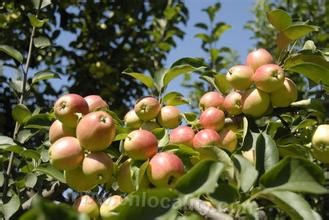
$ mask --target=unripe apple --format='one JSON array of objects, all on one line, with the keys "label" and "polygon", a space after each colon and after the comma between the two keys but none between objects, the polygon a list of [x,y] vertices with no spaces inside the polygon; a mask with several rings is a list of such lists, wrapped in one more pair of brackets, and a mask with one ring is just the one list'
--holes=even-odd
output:
[{"label": "unripe apple", "polygon": [[282,87],[284,82],[285,76],[283,69],[279,66],[275,64],[267,64],[260,66],[255,72],[252,78],[257,88],[265,92],[270,93],[275,91]]},{"label": "unripe apple", "polygon": [[211,129],[204,129],[195,134],[193,141],[193,147],[196,148],[200,148],[210,146],[217,146],[219,147],[221,143],[221,138],[220,136],[215,130]]},{"label": "unripe apple", "polygon": [[76,132],[75,128],[65,126],[65,125],[58,120],[55,120],[52,124],[49,129],[49,139],[50,143],[54,143],[57,140],[63,137],[70,136],[74,137],[76,136]]},{"label": "unripe apple", "polygon": [[313,147],[321,151],[329,150],[329,124],[321,124],[323,125],[319,125],[315,131],[312,138],[312,143]]},{"label": "unripe apple", "polygon": [[221,140],[221,144],[220,147],[227,150],[231,152],[235,151],[235,150],[237,146],[238,141],[236,133],[231,129],[229,128],[225,128],[227,129],[223,129],[220,133]]},{"label": "unripe apple", "polygon": [[87,101],[87,103],[89,108],[89,112],[91,112],[103,109],[107,109],[109,107],[107,103],[103,100],[101,96],[97,95],[90,95],[83,98]]},{"label": "unripe apple", "polygon": [[71,188],[79,192],[88,191],[89,191],[99,184],[97,179],[88,179],[88,178],[83,172],[81,167],[79,167],[73,170],[68,170],[64,171],[64,177],[66,181],[66,184]]},{"label": "unripe apple", "polygon": [[82,195],[74,202],[73,206],[78,212],[86,214],[91,218],[94,219],[98,218],[99,214],[99,207],[97,203],[93,198],[88,195]]},{"label": "unripe apple", "polygon": [[79,114],[85,115],[89,112],[89,108],[87,103],[84,98],[79,95],[75,94],[67,94],[62,96],[55,102],[54,107],[54,111],[56,118],[62,122],[64,124],[69,127],[76,127],[79,118]]},{"label": "unripe apple", "polygon": [[224,103],[224,107],[226,111],[229,115],[238,115],[242,113],[241,107],[241,101],[242,97],[241,93],[237,92],[233,90],[225,97]]},{"label": "unripe apple", "polygon": [[76,132],[77,137],[81,144],[83,148],[92,151],[101,151],[106,149],[112,142],[114,138],[115,134],[115,124],[111,116],[107,113],[103,111],[95,111],[97,112],[92,112],[84,116],[80,121],[77,127]]},{"label": "unripe apple", "polygon": [[207,109],[209,107],[213,107],[218,108],[223,110],[224,108],[223,106],[224,98],[222,94],[218,92],[214,91],[210,92],[208,92],[203,95],[200,99],[199,104],[200,109],[203,110]]},{"label": "unripe apple", "polygon": [[161,152],[152,157],[152,159],[150,160],[148,172],[147,172],[150,182],[157,187],[172,187],[175,183],[178,178],[184,174],[184,165],[180,158],[173,153],[171,152]]},{"label": "unripe apple", "polygon": [[266,64],[270,64],[274,62],[273,59],[272,55],[266,50],[262,48],[261,48],[251,52],[247,55],[246,64],[247,65],[251,67],[255,72],[258,67],[259,67]]},{"label": "unripe apple", "polygon": [[223,111],[218,109],[214,107],[210,107],[201,113],[199,121],[200,121],[201,126],[205,129],[212,129],[218,131],[224,127],[225,119],[225,115]]},{"label": "unripe apple", "polygon": [[290,79],[286,77],[282,86],[277,90],[271,93],[270,95],[272,106],[277,107],[287,107],[293,102],[297,100],[298,92],[297,93],[297,88],[294,82]]},{"label": "unripe apple", "polygon": [[154,134],[146,130],[135,130],[131,132],[130,132],[124,141],[123,147],[126,154],[133,159],[138,160],[146,160],[156,154],[158,149],[158,141]]},{"label": "unripe apple", "polygon": [[111,157],[107,154],[104,152],[95,152],[88,154],[84,159],[82,163],[82,169],[83,173],[87,176],[88,179],[94,179],[98,180],[98,183],[105,183],[110,181],[112,176],[113,163]]},{"label": "unripe apple", "polygon": [[148,121],[156,118],[160,111],[161,105],[160,107],[160,103],[156,98],[152,97],[145,97],[136,102],[134,109],[139,118],[143,121]]},{"label": "unripe apple", "polygon": [[234,89],[241,90],[248,89],[252,83],[252,77],[254,73],[253,69],[250,67],[246,65],[236,65],[229,69],[229,70],[226,75],[226,78],[227,80]]},{"label": "unripe apple", "polygon": [[314,157],[315,158],[323,163],[324,163],[328,164],[329,162],[329,148],[327,148],[320,150],[316,148],[312,148],[311,150],[312,154]]},{"label": "unripe apple", "polygon": [[122,203],[123,199],[121,196],[117,195],[113,195],[106,199],[102,204],[100,208],[100,216],[101,216],[103,220],[111,219],[114,215],[115,214],[111,211],[113,210],[117,207]]},{"label": "unripe apple", "polygon": [[71,170],[76,168],[81,165],[82,162],[84,157],[84,153],[82,147],[81,147],[79,142],[77,138],[71,137],[63,137],[54,142],[49,149],[49,151],[50,163],[56,168],[60,170]]},{"label": "unripe apple", "polygon": [[266,112],[270,105],[270,99],[269,94],[266,93],[258,89],[254,88],[248,90],[242,94],[242,101],[241,99],[242,105],[242,112],[247,115],[249,115],[255,117],[259,117],[263,115]]},{"label": "unripe apple", "polygon": [[141,127],[142,123],[141,119],[139,118],[133,109],[129,111],[128,111],[124,117],[124,121],[126,126],[133,129],[137,129]]},{"label": "unripe apple", "polygon": [[171,131],[169,137],[170,140],[169,141],[170,144],[182,144],[193,147],[193,139],[195,134],[192,128],[188,126],[179,126]]},{"label": "unripe apple", "polygon": [[153,121],[147,121],[143,122],[140,128],[144,130],[146,130],[152,132],[154,129],[161,128],[161,127],[157,122],[152,120]]},{"label": "unripe apple", "polygon": [[160,125],[165,128],[175,128],[180,124],[181,120],[182,116],[181,118],[180,110],[175,106],[166,106],[162,107],[158,116],[157,115],[157,120]]}]

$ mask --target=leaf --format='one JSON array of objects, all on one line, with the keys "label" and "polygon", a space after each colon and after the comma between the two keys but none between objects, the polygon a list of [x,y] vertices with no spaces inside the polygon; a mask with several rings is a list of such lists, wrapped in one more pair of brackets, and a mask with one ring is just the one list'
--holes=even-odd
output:
[{"label": "leaf", "polygon": [[248,150],[252,148],[254,143],[253,138],[252,132],[251,132],[248,120],[246,117],[243,117],[243,129],[242,150]]},{"label": "leaf", "polygon": [[315,42],[311,40],[307,40],[304,44],[302,50],[312,50],[310,51],[315,52],[317,48],[316,47],[314,43]]},{"label": "leaf", "polygon": [[14,48],[10,46],[4,45],[0,45],[0,51],[1,51],[5,53],[10,56],[16,60],[20,63],[23,63],[23,56],[19,51]]},{"label": "leaf", "polygon": [[20,206],[20,200],[18,196],[14,193],[13,194],[11,197],[11,198],[8,203],[4,204],[2,208],[3,208],[3,212],[5,219],[10,219],[18,210]]},{"label": "leaf", "polygon": [[303,37],[312,32],[320,30],[319,29],[319,27],[311,25],[303,24],[293,24],[282,30],[282,32],[285,36],[291,40],[296,40]]},{"label": "leaf", "polygon": [[306,159],[289,157],[286,157],[278,163],[278,164],[261,176],[260,182],[264,187],[269,188],[273,188],[276,190],[286,190],[295,192],[312,193],[317,194],[328,193],[327,189],[319,184],[324,182],[323,172],[320,167],[319,167]]},{"label": "leaf", "polygon": [[22,151],[21,150],[20,155],[25,158],[29,158],[33,159],[37,161],[39,160],[41,156],[39,152],[35,150],[31,149],[27,149]]},{"label": "leaf", "polygon": [[227,80],[225,75],[223,74],[216,74],[214,77],[214,82],[218,90],[224,94],[230,93],[229,92],[232,88],[230,84]]},{"label": "leaf", "polygon": [[42,27],[47,21],[48,23],[48,19],[39,19],[34,15],[28,15],[28,17],[32,26],[38,28]]},{"label": "leaf", "polygon": [[218,22],[220,23],[217,23],[213,31],[212,36],[216,39],[217,39],[226,31],[230,29],[231,29],[232,26],[222,22]]},{"label": "leaf", "polygon": [[14,107],[12,110],[12,115],[15,121],[16,121],[21,124],[25,123],[27,121],[31,118],[32,114],[28,108],[24,105],[23,104],[19,104],[15,106]]},{"label": "leaf", "polygon": [[163,101],[165,105],[170,105],[174,106],[186,104],[189,104],[189,102],[181,93],[173,91],[174,92],[169,92],[163,97]]},{"label": "leaf", "polygon": [[[42,9],[42,8],[46,7],[52,3],[51,0],[42,0],[42,2],[40,9]],[[41,0],[32,0],[33,5],[36,10],[37,8],[38,10],[39,6]]]},{"label": "leaf", "polygon": [[220,201],[228,203],[232,203],[239,199],[240,195],[238,190],[235,186],[220,179],[218,181],[218,186],[214,192],[209,195],[214,198],[218,201]]},{"label": "leaf", "polygon": [[236,175],[238,186],[244,192],[248,192],[248,191],[253,185],[254,184],[258,177],[258,172],[250,161],[243,157],[244,156],[239,155],[235,154],[237,155],[233,155],[234,160],[233,160],[235,165],[236,171],[237,169]]},{"label": "leaf", "polygon": [[20,143],[24,144],[26,142],[31,138],[38,133],[40,132],[38,131],[32,132],[32,130],[28,129],[22,129],[18,134],[16,140]]},{"label": "leaf", "polygon": [[54,179],[58,180],[63,183],[66,183],[63,173],[52,166],[53,165],[47,164],[41,164],[41,165],[35,168],[34,171],[39,172],[43,174],[45,174],[54,178]]},{"label": "leaf", "polygon": [[53,120],[51,117],[51,115],[44,113],[40,113],[42,114],[37,114],[30,117],[26,122],[24,126],[24,128],[28,128],[43,129],[48,129],[51,124],[52,124]]},{"label": "leaf", "polygon": [[152,78],[151,77],[146,75],[142,73],[131,72],[127,72],[127,70],[126,70],[122,73],[128,75],[140,81],[146,86],[151,89],[155,88],[154,82]]},{"label": "leaf", "polygon": [[34,84],[42,80],[45,80],[55,78],[59,79],[60,77],[57,73],[47,70],[43,70],[45,71],[42,71],[35,73],[32,79],[32,84]]},{"label": "leaf", "polygon": [[128,133],[120,133],[116,135],[114,139],[114,141],[123,140],[128,136]]},{"label": "leaf", "polygon": [[11,138],[7,136],[0,136],[0,145],[16,145],[12,138]]},{"label": "leaf", "polygon": [[200,67],[196,68],[188,64],[182,64],[184,65],[175,66],[171,68],[166,71],[163,80],[163,84],[165,88],[173,79],[182,74],[190,73],[191,72],[200,71],[204,69],[206,67]]},{"label": "leaf", "polygon": [[27,175],[25,177],[25,186],[29,188],[33,188],[37,182],[37,178],[38,180],[37,176],[33,173],[27,173]]},{"label": "leaf", "polygon": [[19,154],[23,151],[24,151],[24,148],[22,146],[16,145],[0,145],[0,149],[7,151],[12,152]]},{"label": "leaf", "polygon": [[201,39],[203,42],[208,43],[211,41],[210,35],[209,37],[207,34],[201,33],[199,33],[195,35],[195,37]]},{"label": "leaf", "polygon": [[33,39],[34,46],[37,48],[41,48],[42,49],[47,47],[51,45],[51,43],[49,39],[46,37],[40,36]]},{"label": "leaf", "polygon": [[286,11],[280,9],[276,9],[271,11],[267,14],[267,16],[269,21],[278,31],[282,31],[283,30],[292,24],[292,19]]},{"label": "leaf", "polygon": [[4,183],[4,172],[0,172],[0,187],[2,187]]},{"label": "leaf", "polygon": [[203,67],[207,66],[207,65],[202,58],[197,58],[186,57],[182,58],[174,62],[171,66],[171,68],[172,68],[176,66],[185,65],[187,64],[192,66],[196,68]]},{"label": "leaf", "polygon": [[199,22],[201,23],[197,23],[193,26],[200,28],[201,29],[208,30],[208,28],[207,24],[203,23]]}]

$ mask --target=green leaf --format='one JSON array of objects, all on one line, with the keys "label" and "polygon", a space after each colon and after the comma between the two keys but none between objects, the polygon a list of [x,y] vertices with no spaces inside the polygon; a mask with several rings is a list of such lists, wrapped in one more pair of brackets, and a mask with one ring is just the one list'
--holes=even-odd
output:
[{"label": "green leaf", "polygon": [[43,70],[45,71],[42,71],[35,73],[32,79],[32,84],[34,84],[42,80],[52,79],[53,78],[58,78],[59,80],[60,76],[56,73],[48,70]]},{"label": "green leaf", "polygon": [[114,139],[114,141],[123,140],[128,136],[128,133],[120,133],[116,135]]},{"label": "green leaf", "polygon": [[212,36],[216,39],[219,39],[222,34],[226,31],[230,29],[231,29],[231,25],[225,24],[227,23],[220,22],[218,23],[217,23],[213,31],[213,32]]},{"label": "green leaf", "polygon": [[7,136],[0,136],[0,145],[16,145],[16,144],[13,140],[13,139]]},{"label": "green leaf", "polygon": [[2,205],[3,212],[5,219],[10,219],[18,210],[20,206],[20,200],[18,196],[14,193],[13,194],[11,197],[11,198],[8,203]]},{"label": "green leaf", "polygon": [[238,186],[243,192],[247,192],[253,185],[257,179],[258,177],[258,172],[250,161],[243,157],[244,156],[239,155],[235,154],[237,155],[233,155],[235,167],[237,171],[238,172],[235,172],[237,180]]},{"label": "green leaf", "polygon": [[34,115],[29,118],[26,122],[24,126],[24,128],[28,128],[43,129],[48,129],[51,124],[52,124],[53,120],[53,119],[50,115],[45,113],[41,113],[41,114]]},{"label": "green leaf", "polygon": [[197,123],[198,117],[196,114],[197,113],[191,112],[186,112],[182,114],[184,115],[183,116],[185,119],[189,124],[193,124]]},{"label": "green leaf", "polygon": [[42,27],[47,21],[48,23],[48,19],[39,19],[34,15],[29,15],[28,17],[32,26],[38,28]]},{"label": "green leaf", "polygon": [[51,43],[49,39],[46,37],[40,36],[33,39],[34,46],[37,48],[41,48],[42,49],[47,47],[51,45]]},{"label": "green leaf", "polygon": [[201,29],[208,30],[208,28],[207,24],[203,23],[199,22],[201,23],[197,23],[193,26],[200,28]]},{"label": "green leaf", "polygon": [[311,40],[307,40],[304,44],[302,50],[312,50],[310,51],[315,52],[317,48],[316,47],[314,43],[315,42]]},{"label": "green leaf", "polygon": [[303,24],[293,24],[283,30],[282,31],[286,37],[290,39],[291,40],[296,40],[303,37],[312,32],[320,30],[319,29],[319,27],[311,25]]},{"label": "green leaf", "polygon": [[252,148],[253,147],[253,143],[255,143],[252,133],[250,129],[249,123],[247,118],[245,117],[243,117],[243,129],[242,150],[248,150]]},{"label": "green leaf", "polygon": [[152,78],[151,77],[146,75],[142,73],[131,72],[127,72],[127,70],[126,70],[122,73],[128,75],[140,81],[146,86],[151,89],[155,88],[154,82]]},{"label": "green leaf", "polygon": [[37,161],[39,160],[41,156],[39,152],[35,150],[31,149],[27,149],[22,151],[21,150],[20,155],[25,158],[29,158],[33,159]]},{"label": "green leaf", "polygon": [[216,2],[215,4],[208,7],[202,10],[203,11],[205,11],[208,15],[210,20],[213,21],[214,21],[216,13],[220,10],[221,5],[220,2]]},{"label": "green leaf", "polygon": [[[40,9],[41,9],[51,4],[52,3],[51,0],[42,0],[42,2]],[[39,6],[41,0],[32,0],[33,5],[36,10],[37,8],[38,10]]]},{"label": "green leaf", "polygon": [[171,66],[171,68],[175,67],[176,66],[186,65],[187,64],[192,66],[196,68],[203,67],[207,66],[207,65],[202,58],[197,58],[186,57],[182,58],[174,62]]},{"label": "green leaf", "polygon": [[227,203],[232,203],[239,199],[240,195],[238,190],[235,186],[220,179],[218,181],[218,186],[214,192],[209,195],[219,201]]},{"label": "green leaf", "polygon": [[47,164],[41,164],[41,165],[35,168],[34,171],[39,172],[43,174],[45,174],[54,178],[54,179],[58,180],[63,183],[66,183],[63,173],[52,166],[53,165]]},{"label": "green leaf", "polygon": [[186,104],[189,104],[189,102],[182,94],[178,92],[172,91],[172,92],[165,93],[167,94],[163,97],[163,101],[165,105],[170,105],[174,106]]},{"label": "green leaf", "polygon": [[269,188],[273,188],[276,190],[285,190],[297,192],[309,193],[320,194],[324,193],[328,193],[327,189],[319,184],[324,182],[323,172],[320,167],[305,159],[299,158],[286,157],[278,163],[278,164],[261,176],[260,182],[264,187]]},{"label": "green leaf", "polygon": [[34,132],[31,131],[33,130],[27,129],[22,129],[18,134],[16,140],[20,143],[24,144],[26,142],[31,138],[38,133],[40,132],[38,130]]},{"label": "green leaf", "polygon": [[21,124],[25,123],[26,122],[31,118],[32,114],[28,108],[24,105],[23,104],[19,104],[15,106],[14,107],[12,110],[12,115],[15,121],[16,121]]},{"label": "green leaf", "polygon": [[215,161],[209,160],[204,160],[198,163],[185,174],[177,180],[176,186],[175,188],[180,192],[184,194],[188,194],[199,195],[207,193],[213,193],[217,186],[217,181],[221,174],[223,170],[224,166],[223,164]]},{"label": "green leaf", "polygon": [[24,148],[22,146],[16,145],[0,145],[0,149],[7,151],[12,152],[19,154],[23,151],[24,151]]},{"label": "green leaf", "polygon": [[16,60],[20,63],[23,63],[23,56],[19,51],[14,48],[10,46],[4,45],[0,45],[0,51],[1,51],[5,53],[10,56]]},{"label": "green leaf", "polygon": [[4,183],[4,172],[0,172],[0,187],[2,187]]},{"label": "green leaf", "polygon": [[267,14],[267,16],[269,21],[278,31],[282,31],[283,30],[292,24],[292,19],[286,11],[280,9],[276,9],[271,11]]},{"label": "green leaf", "polygon": [[33,188],[37,182],[37,178],[38,180],[37,176],[33,173],[27,173],[27,175],[25,177],[25,186],[29,188]]},{"label": "green leaf", "polygon": [[195,35],[195,37],[201,39],[203,42],[208,43],[211,41],[210,35],[209,37],[207,34],[201,33],[199,33]]}]

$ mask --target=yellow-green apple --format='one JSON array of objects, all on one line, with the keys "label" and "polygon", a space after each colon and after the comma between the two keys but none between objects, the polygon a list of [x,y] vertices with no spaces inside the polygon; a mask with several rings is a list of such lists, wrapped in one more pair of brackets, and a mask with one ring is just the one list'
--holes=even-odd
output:
[{"label": "yellow-green apple", "polygon": [[91,112],[103,109],[108,109],[109,106],[108,105],[102,98],[101,96],[97,95],[90,95],[83,98],[87,101],[87,103],[89,108],[89,112]]},{"label": "yellow-green apple", "polygon": [[89,191],[99,184],[97,179],[88,179],[88,178],[83,172],[81,167],[77,167],[76,169],[72,170],[65,170],[64,173],[64,177],[66,181],[66,184],[71,188],[79,192],[88,191]]},{"label": "yellow-green apple", "polygon": [[235,65],[229,69],[226,75],[226,78],[227,80],[234,89],[241,90],[248,89],[252,83],[252,77],[254,73],[253,69],[250,67],[246,65]]},{"label": "yellow-green apple", "polygon": [[151,183],[157,187],[172,187],[175,183],[178,178],[184,174],[184,165],[180,158],[173,153],[171,152],[160,152],[153,156],[151,160],[150,159],[149,168],[147,174],[149,179]]},{"label": "yellow-green apple", "polygon": [[209,107],[213,107],[218,108],[223,110],[224,109],[223,104],[224,100],[224,96],[220,93],[216,91],[206,92],[200,99],[199,104],[200,109],[203,110],[207,109]]},{"label": "yellow-green apple", "polygon": [[148,121],[156,118],[160,111],[161,105],[160,107],[160,102],[154,97],[148,96],[150,97],[145,97],[137,101],[134,107],[134,109],[139,118],[143,121]]},{"label": "yellow-green apple", "polygon": [[141,119],[139,118],[133,109],[129,111],[128,111],[124,117],[124,122],[125,124],[128,128],[137,129],[141,127],[142,123]]},{"label": "yellow-green apple", "polygon": [[209,107],[200,114],[199,122],[204,129],[212,129],[218,131],[222,129],[224,125],[225,121],[225,113],[221,110],[214,107]]},{"label": "yellow-green apple", "polygon": [[262,91],[256,88],[255,88],[245,91],[242,95],[242,100],[241,98],[242,108],[242,112],[247,115],[249,115],[255,117],[259,117],[263,115],[268,109],[270,105],[270,98],[269,94]]},{"label": "yellow-green apple", "polygon": [[241,93],[240,93],[236,91],[232,90],[225,98],[224,103],[224,107],[226,111],[229,115],[238,115],[242,113],[241,106],[241,101],[242,97]]},{"label": "yellow-green apple", "polygon": [[54,107],[54,113],[57,119],[61,121],[64,124],[69,127],[76,127],[79,118],[79,114],[85,115],[89,112],[89,108],[87,103],[84,98],[79,95],[75,94],[67,94],[62,96],[55,102]]},{"label": "yellow-green apple", "polygon": [[82,163],[82,169],[83,173],[87,176],[88,179],[94,179],[98,180],[98,183],[105,183],[110,181],[112,176],[113,163],[111,158],[107,153],[103,152],[93,152],[87,155],[86,155]]},{"label": "yellow-green apple", "polygon": [[193,147],[197,149],[200,148],[210,146],[217,146],[219,147],[221,143],[221,138],[220,136],[215,130],[211,129],[205,129],[201,130],[197,133],[195,135],[193,139]]},{"label": "yellow-green apple", "polygon": [[63,137],[70,136],[74,137],[76,136],[76,132],[75,128],[66,126],[58,120],[55,120],[52,124],[49,129],[49,139],[50,143],[53,143],[57,140]]},{"label": "yellow-green apple", "polygon": [[220,133],[221,140],[221,144],[220,147],[227,150],[231,152],[235,151],[235,150],[237,146],[238,141],[237,136],[233,129],[228,128],[224,128]]},{"label": "yellow-green apple", "polygon": [[312,142],[313,148],[315,148],[322,151],[327,150],[328,152],[329,148],[329,124],[322,124],[318,126],[314,133],[312,137]]},{"label": "yellow-green apple", "polygon": [[122,203],[123,199],[120,195],[113,195],[108,198],[101,204],[100,209],[100,216],[101,216],[103,220],[112,219],[115,215],[112,211]]},{"label": "yellow-green apple", "polygon": [[79,122],[77,126],[76,133],[77,137],[81,144],[82,148],[92,151],[100,151],[104,150],[111,144],[113,140],[115,135],[116,130],[115,124],[111,116],[107,112],[101,111],[95,111],[97,112],[92,112],[84,116]]},{"label": "yellow-green apple", "polygon": [[312,148],[311,150],[312,154],[314,157],[315,158],[320,161],[327,164],[329,163],[329,148],[327,148],[320,150],[317,148]]},{"label": "yellow-green apple", "polygon": [[277,107],[287,107],[293,102],[297,100],[298,92],[297,93],[297,88],[294,82],[290,79],[286,77],[282,86],[277,90],[271,93],[270,95],[272,106]]},{"label": "yellow-green apple", "polygon": [[181,118],[180,110],[175,106],[165,106],[161,108],[161,109],[158,116],[157,115],[157,120],[160,125],[165,128],[175,128],[180,124],[181,120],[182,116]]},{"label": "yellow-green apple", "polygon": [[49,149],[49,151],[50,163],[56,168],[60,170],[71,170],[76,168],[81,165],[82,162],[84,158],[84,153],[82,147],[81,147],[79,142],[77,138],[71,137],[62,137],[53,143]]},{"label": "yellow-green apple", "polygon": [[158,149],[158,141],[155,135],[149,131],[145,130],[135,130],[131,132],[130,132],[124,141],[123,147],[126,154],[133,159],[138,160],[146,160],[156,154]]},{"label": "yellow-green apple", "polygon": [[266,64],[270,64],[274,62],[273,59],[272,55],[266,50],[262,48],[261,48],[248,53],[246,61],[246,65],[250,66],[255,72],[258,67],[259,67]]},{"label": "yellow-green apple", "polygon": [[[83,195],[79,197],[78,198],[74,203],[73,206],[78,212],[83,213],[87,215],[92,219],[97,219],[99,216],[99,206],[98,204],[91,196],[87,195]],[[85,180],[80,180],[83,181]]]},{"label": "yellow-green apple", "polygon": [[183,144],[192,147],[193,145],[193,139],[195,134],[192,128],[188,126],[184,125],[185,126],[180,126],[174,129],[170,132],[169,139],[169,143],[172,144]]},{"label": "yellow-green apple", "polygon": [[278,65],[274,64],[267,64],[260,66],[255,72],[252,78],[257,88],[265,92],[270,93],[275,91],[282,87],[284,82],[285,76],[283,69]]}]

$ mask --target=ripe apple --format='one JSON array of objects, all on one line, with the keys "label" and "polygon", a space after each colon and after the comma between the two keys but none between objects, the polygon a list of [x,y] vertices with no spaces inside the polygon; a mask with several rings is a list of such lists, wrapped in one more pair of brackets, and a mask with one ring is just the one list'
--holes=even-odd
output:
[{"label": "ripe apple", "polygon": [[66,184],[71,188],[79,192],[88,191],[89,191],[99,184],[97,179],[88,179],[88,178],[83,172],[81,167],[79,167],[73,170],[65,170],[64,173],[64,177],[66,181]]},{"label": "ripe apple", "polygon": [[49,151],[50,163],[56,168],[60,170],[71,170],[76,168],[81,165],[82,162],[84,157],[84,153],[82,147],[81,147],[79,142],[77,138],[71,137],[63,137],[54,142],[49,149]]},{"label": "ripe apple", "polygon": [[136,102],[134,109],[139,118],[143,121],[148,121],[156,118],[160,111],[161,105],[160,107],[160,103],[156,98],[152,97],[145,97]]},{"label": "ripe apple", "polygon": [[193,147],[193,139],[195,134],[192,128],[188,126],[179,126],[171,131],[169,137],[170,140],[169,141],[170,144],[182,144]]},{"label": "ripe apple", "polygon": [[115,134],[115,124],[111,116],[107,113],[103,111],[95,111],[97,112],[92,112],[84,116],[80,121],[77,126],[76,133],[77,137],[81,144],[82,148],[92,151],[101,151],[106,149],[112,142],[114,138]]},{"label": "ripe apple", "polygon": [[271,93],[277,90],[281,87],[283,86],[284,78],[285,80],[285,75],[283,69],[279,66],[275,64],[267,64],[260,66],[255,72],[252,78],[257,88],[265,92]]},{"label": "ripe apple", "polygon": [[158,149],[158,141],[154,134],[149,131],[145,130],[135,130],[131,132],[130,132],[124,141],[123,147],[126,154],[133,159],[138,160],[146,160],[156,154]]},{"label": "ripe apple", "polygon": [[98,183],[105,183],[110,181],[112,176],[113,163],[111,158],[107,153],[103,152],[93,152],[85,156],[85,157],[82,163],[82,169],[83,173],[87,176],[88,179],[94,179],[98,180]]},{"label": "ripe apple", "polygon": [[175,183],[178,178],[184,174],[184,165],[180,158],[173,153],[171,152],[161,152],[152,157],[152,159],[150,160],[148,172],[147,172],[150,182],[157,187],[172,187]]},{"label": "ripe apple", "polygon": [[209,107],[213,107],[218,108],[223,110],[224,108],[223,106],[224,98],[222,94],[218,92],[214,91],[210,92],[208,92],[203,95],[200,99],[199,104],[199,106],[202,111],[208,108]]},{"label": "ripe apple", "polygon": [[224,107],[226,111],[229,115],[238,115],[242,113],[241,106],[241,101],[242,97],[241,93],[237,92],[233,90],[225,97],[224,103]]},{"label": "ripe apple", "polygon": [[126,126],[133,129],[137,129],[141,127],[142,123],[142,122],[133,109],[129,111],[128,111],[124,117],[124,121]]},{"label": "ripe apple", "polygon": [[87,103],[89,108],[89,112],[91,112],[103,109],[108,109],[109,106],[108,105],[102,98],[101,96],[97,95],[90,95],[83,98],[87,101]]},{"label": "ripe apple", "polygon": [[323,125],[319,125],[315,131],[312,138],[312,142],[313,148],[317,149],[321,151],[328,151],[329,149],[329,124],[321,124]]},{"label": "ripe apple", "polygon": [[52,124],[49,129],[49,139],[50,143],[54,143],[57,140],[63,137],[70,136],[74,137],[76,136],[76,132],[75,128],[65,126],[65,125],[58,120],[55,120]]},{"label": "ripe apple", "polygon": [[182,116],[181,118],[180,110],[175,106],[166,106],[162,107],[158,116],[157,115],[157,120],[160,125],[165,128],[175,128],[180,124],[181,120]]},{"label": "ripe apple", "polygon": [[277,90],[271,93],[270,95],[272,106],[277,107],[287,107],[293,102],[297,100],[298,93],[297,88],[294,82],[290,79],[286,77],[282,86]]},{"label": "ripe apple", "polygon": [[225,115],[223,111],[218,109],[214,107],[210,107],[208,108],[200,114],[200,119],[199,119],[201,126],[205,129],[212,129],[218,131],[223,128],[225,121]]},{"label": "ripe apple", "polygon": [[226,78],[227,80],[234,89],[241,90],[248,89],[252,83],[252,77],[254,73],[253,69],[250,67],[246,65],[236,65],[229,69],[229,70],[226,75]]},{"label": "ripe apple", "polygon": [[153,121],[147,121],[143,122],[140,128],[144,130],[146,130],[152,132],[154,129],[161,128],[161,127],[157,122],[152,120]]},{"label": "ripe apple", "polygon": [[258,89],[254,88],[248,90],[242,94],[242,100],[241,98],[242,106],[242,112],[247,115],[249,115],[255,117],[259,117],[263,115],[267,110],[270,106],[270,99],[269,94],[266,93]]},{"label": "ripe apple", "polygon": [[99,207],[97,203],[93,198],[88,195],[82,195],[74,202],[73,206],[78,212],[86,214],[91,218],[94,219],[98,218],[99,214]]},{"label": "ripe apple", "polygon": [[262,48],[250,52],[247,56],[246,62],[246,66],[247,65],[251,67],[255,72],[258,67],[259,67],[266,64],[270,64],[274,62],[272,55],[266,50]]},{"label": "ripe apple", "polygon": [[115,214],[111,211],[113,210],[117,207],[122,203],[123,199],[120,195],[113,195],[106,199],[102,204],[100,208],[100,216],[101,216],[103,220],[112,219],[112,218],[114,215]]},{"label": "ripe apple", "polygon": [[226,128],[220,132],[221,142],[221,148],[225,149],[231,152],[235,151],[235,150],[237,146],[238,141],[236,133],[232,130],[234,129]]},{"label": "ripe apple", "polygon": [[76,127],[79,118],[79,114],[85,115],[89,112],[89,108],[87,103],[84,98],[79,95],[75,94],[67,94],[62,96],[55,102],[54,107],[54,111],[56,118],[62,122],[64,124],[69,127]]},{"label": "ripe apple", "polygon": [[197,149],[200,148],[210,146],[220,146],[221,142],[221,138],[220,136],[215,130],[211,129],[204,129],[202,130],[201,130],[197,133],[195,135],[193,139],[193,147]]}]

